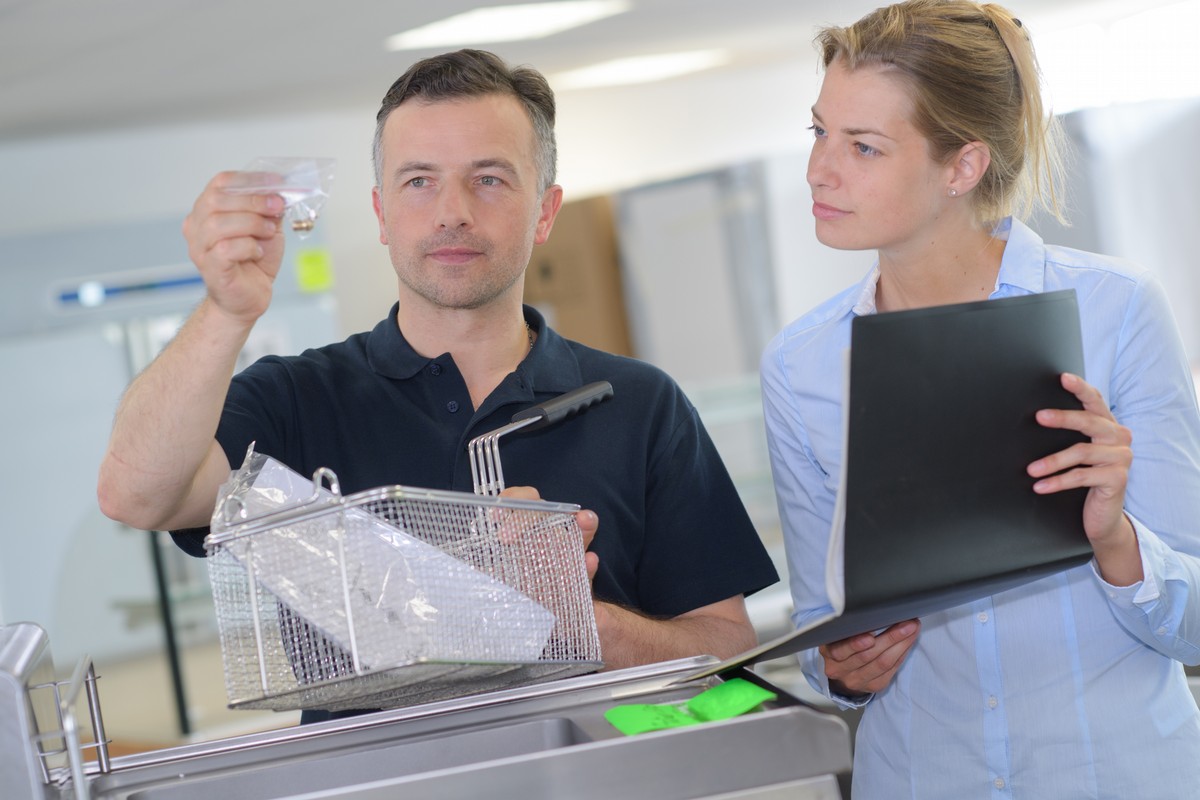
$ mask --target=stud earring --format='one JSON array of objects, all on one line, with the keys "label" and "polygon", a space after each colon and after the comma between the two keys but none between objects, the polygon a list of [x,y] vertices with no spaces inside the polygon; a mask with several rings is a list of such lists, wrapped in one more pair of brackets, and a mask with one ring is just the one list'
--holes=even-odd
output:
[{"label": "stud earring", "polygon": [[949,196],[952,197],[956,197],[958,193],[956,189],[952,188],[950,188],[948,192]]}]

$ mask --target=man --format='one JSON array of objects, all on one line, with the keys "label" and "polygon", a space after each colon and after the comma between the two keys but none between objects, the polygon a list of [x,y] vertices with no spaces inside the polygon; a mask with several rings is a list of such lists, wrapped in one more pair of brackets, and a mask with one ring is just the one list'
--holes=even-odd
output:
[{"label": "man", "polygon": [[610,669],[706,652],[727,658],[756,642],[742,598],[778,578],[695,411],[672,381],[654,367],[563,340],[531,308],[522,307],[524,272],[534,246],[547,240],[563,197],[555,183],[554,97],[543,77],[531,68],[511,69],[491,53],[465,50],[418,62],[389,89],[376,119],[374,208],[399,281],[399,301],[375,330],[293,358],[267,357],[231,379],[238,353],[268,303],[283,251],[279,196],[230,193],[246,176],[223,172],[210,182],[183,225],[190,255],[206,281],[207,295],[163,353],[132,383],[118,410],[97,491],[104,514],[138,528],[172,530],[183,549],[202,555],[202,527],[209,519],[219,486],[250,444],[306,476],[323,465],[336,471],[343,493],[396,484],[471,491],[467,441],[506,423],[517,410],[599,379],[614,385],[614,399],[555,427],[504,439],[505,476],[528,486],[517,493],[583,505],[579,520],[587,538],[603,660]]}]

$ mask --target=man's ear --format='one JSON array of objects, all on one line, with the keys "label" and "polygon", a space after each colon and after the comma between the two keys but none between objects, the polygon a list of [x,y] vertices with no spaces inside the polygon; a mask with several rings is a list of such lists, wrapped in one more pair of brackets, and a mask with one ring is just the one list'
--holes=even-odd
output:
[{"label": "man's ear", "polygon": [[387,235],[384,220],[384,216],[379,187],[377,186],[372,188],[372,205],[379,224],[379,230],[380,244],[388,245]]},{"label": "man's ear", "polygon": [[976,186],[985,174],[990,162],[990,149],[983,142],[975,141],[963,145],[960,149],[952,158],[948,165],[952,168],[950,181],[947,187],[948,191],[955,195],[964,195]]},{"label": "man's ear", "polygon": [[547,241],[555,219],[562,205],[563,195],[562,187],[556,184],[549,187],[543,195],[541,202],[541,211],[535,231],[534,244],[541,244]]}]

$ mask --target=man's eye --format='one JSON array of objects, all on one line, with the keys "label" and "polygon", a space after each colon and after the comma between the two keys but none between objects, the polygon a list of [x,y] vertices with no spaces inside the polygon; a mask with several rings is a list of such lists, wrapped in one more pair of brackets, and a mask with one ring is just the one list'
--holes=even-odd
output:
[{"label": "man's eye", "polygon": [[423,188],[427,183],[427,179],[422,177],[416,177],[409,180],[407,183],[415,188]]},{"label": "man's eye", "polygon": [[483,185],[490,186],[495,186],[500,184],[500,180],[494,176],[481,176],[480,181]]}]

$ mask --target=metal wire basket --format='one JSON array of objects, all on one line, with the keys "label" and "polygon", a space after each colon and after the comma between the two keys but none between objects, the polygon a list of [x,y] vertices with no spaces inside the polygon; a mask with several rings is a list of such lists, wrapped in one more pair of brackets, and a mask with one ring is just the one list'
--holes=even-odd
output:
[{"label": "metal wire basket", "polygon": [[[476,474],[476,494],[393,486],[342,496],[332,471],[317,470],[313,495],[301,504],[253,517],[220,502],[206,546],[230,707],[282,710],[313,708],[333,710],[387,708],[444,699],[594,671],[603,666],[575,505],[495,496],[504,484],[480,469]],[[497,434],[571,416],[582,408],[576,405],[525,418],[488,435],[488,469],[498,466]],[[481,448],[482,437],[472,442],[472,455]]]}]

